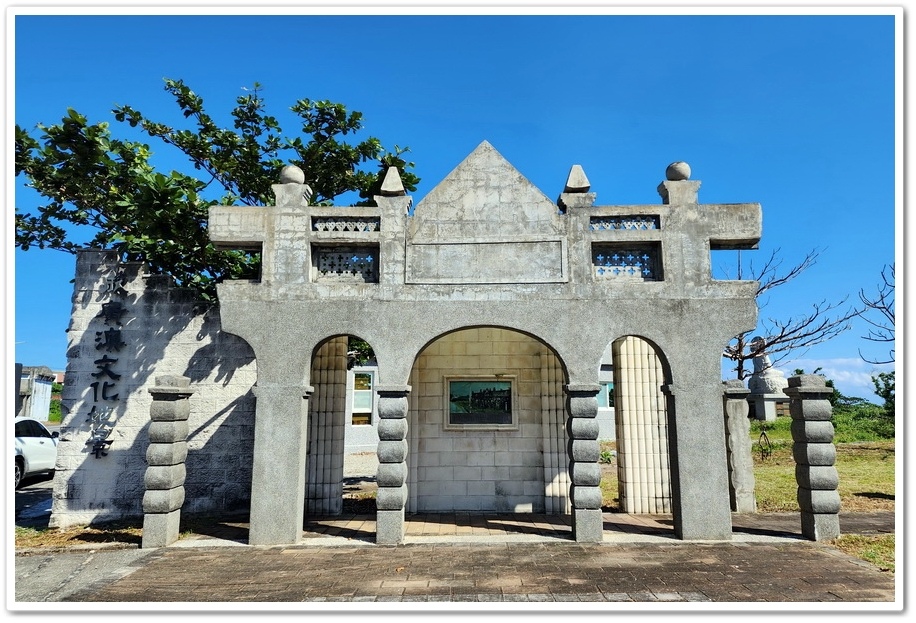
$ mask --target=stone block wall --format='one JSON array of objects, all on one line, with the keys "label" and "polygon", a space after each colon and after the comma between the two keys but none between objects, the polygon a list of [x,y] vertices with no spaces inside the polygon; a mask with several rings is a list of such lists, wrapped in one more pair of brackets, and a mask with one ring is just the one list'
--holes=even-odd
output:
[{"label": "stone block wall", "polygon": [[188,514],[245,510],[250,500],[253,439],[255,364],[253,352],[243,340],[221,331],[218,309],[202,307],[189,293],[172,287],[168,279],[146,275],[138,264],[118,264],[115,253],[103,251],[81,251],[78,257],[68,341],[67,381],[62,397],[63,414],[50,526],[61,527],[143,516],[142,504],[152,397],[148,390],[155,385],[155,376],[174,375],[189,377],[193,392],[191,396],[184,512]]},{"label": "stone block wall", "polygon": [[[552,437],[557,443],[545,445],[545,423],[543,419],[542,356],[547,349],[542,344],[523,334],[496,328],[474,328],[452,333],[433,342],[418,357],[412,372],[408,434],[409,444],[408,512],[488,511],[493,512],[545,512],[545,466],[552,465],[558,480],[566,465],[563,417],[553,423]],[[514,381],[518,426],[494,430],[451,430],[446,427],[447,377],[484,377],[502,374]],[[554,396],[562,396],[562,390],[559,384]],[[558,398],[556,408],[562,410],[562,401]],[[554,382],[562,384],[561,375]]]}]

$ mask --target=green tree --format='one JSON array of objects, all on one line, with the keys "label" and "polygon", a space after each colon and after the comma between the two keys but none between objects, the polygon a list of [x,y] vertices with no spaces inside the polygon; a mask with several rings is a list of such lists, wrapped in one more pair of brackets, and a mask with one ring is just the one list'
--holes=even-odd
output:
[{"label": "green tree", "polygon": [[165,90],[173,97],[185,119],[194,123],[190,128],[177,128],[151,120],[131,106],[118,106],[112,111],[116,121],[141,130],[145,135],[181,152],[193,168],[193,174],[178,171],[162,172],[152,164],[153,150],[145,143],[114,138],[108,122],[90,123],[85,116],[70,108],[58,125],[37,125],[37,139],[17,124],[15,130],[15,172],[44,199],[34,214],[16,208],[16,245],[24,250],[34,247],[73,252],[82,247],[114,249],[124,261],[145,261],[151,273],[170,275],[178,285],[196,290],[203,299],[212,299],[218,281],[256,275],[260,258],[242,251],[219,251],[210,243],[206,225],[210,205],[266,205],[272,202],[271,184],[277,183],[280,170],[288,163],[302,168],[316,204],[329,205],[342,194],[354,191],[361,198],[357,205],[371,205],[389,166],[398,167],[405,189],[414,191],[419,179],[412,171],[414,164],[403,159],[407,147],[387,151],[377,138],[369,137],[352,144],[343,139],[363,129],[361,112],[350,112],[340,103],[301,99],[290,108],[301,124],[301,136],[285,137],[277,119],[267,114],[259,83],[238,98],[231,112],[233,128],[223,128],[205,111],[203,99],[180,80],[165,79]]},{"label": "green tree", "polygon": [[875,388],[875,394],[885,401],[883,405],[886,418],[895,418],[895,371],[883,372],[872,378]]}]

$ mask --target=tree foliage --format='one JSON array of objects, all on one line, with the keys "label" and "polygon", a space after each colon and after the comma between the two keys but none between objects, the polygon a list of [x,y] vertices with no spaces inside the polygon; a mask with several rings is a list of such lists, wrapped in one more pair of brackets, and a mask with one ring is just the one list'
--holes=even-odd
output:
[{"label": "tree foliage", "polygon": [[[769,318],[762,320],[758,328],[735,337],[724,350],[723,356],[733,362],[737,378],[743,380],[750,375],[747,362],[763,355],[768,355],[768,366],[773,367],[792,356],[813,346],[827,341],[851,328],[851,321],[862,312],[851,306],[844,309],[847,297],[837,302],[820,301],[812,303],[808,312],[782,319]],[[755,268],[752,263],[749,268],[750,275],[743,276],[739,258],[738,278],[759,281],[756,297],[761,310],[766,304],[766,296],[770,291],[791,281],[815,265],[820,254],[819,249],[812,250],[801,261],[787,269],[782,269],[783,260],[779,257],[780,249],[775,249],[761,267]],[[751,338],[752,333],[760,333],[759,340]]]},{"label": "tree foliage", "polygon": [[180,80],[165,79],[165,90],[171,95],[191,127],[177,128],[152,120],[131,106],[118,106],[112,111],[116,121],[141,130],[143,134],[181,152],[193,167],[194,176],[180,171],[162,172],[152,164],[153,151],[146,143],[114,138],[108,122],[90,123],[85,116],[70,108],[58,125],[37,125],[37,139],[17,124],[15,131],[15,171],[44,201],[33,213],[16,209],[16,245],[24,250],[34,247],[72,252],[85,247],[117,250],[123,261],[145,261],[151,273],[171,275],[178,285],[195,289],[205,299],[212,298],[218,281],[256,275],[259,258],[240,251],[219,251],[210,243],[207,228],[208,208],[215,204],[269,205],[273,200],[271,185],[277,182],[281,168],[289,163],[302,168],[316,204],[329,205],[343,193],[358,192],[359,205],[371,205],[389,166],[398,167],[405,190],[414,191],[419,180],[412,171],[415,165],[402,157],[409,149],[397,147],[389,153],[374,136],[350,144],[345,139],[363,129],[361,112],[350,112],[340,103],[301,99],[289,109],[299,118],[301,136],[285,137],[277,119],[267,114],[259,83],[235,100],[231,128],[223,128],[205,111],[203,99]]},{"label": "tree foliage", "polygon": [[895,418],[895,371],[889,372],[880,372],[877,376],[872,378],[875,388],[875,394],[884,401],[883,405],[886,417]]},{"label": "tree foliage", "polygon": [[[875,295],[866,295],[865,290],[860,290],[859,297],[865,307],[862,317],[871,327],[864,339],[875,342],[894,344],[895,340],[895,265],[891,264],[883,268],[881,274],[882,281]],[[893,363],[895,359],[895,349],[891,347],[886,358],[867,358],[860,352],[860,357],[868,363],[879,364]]]}]

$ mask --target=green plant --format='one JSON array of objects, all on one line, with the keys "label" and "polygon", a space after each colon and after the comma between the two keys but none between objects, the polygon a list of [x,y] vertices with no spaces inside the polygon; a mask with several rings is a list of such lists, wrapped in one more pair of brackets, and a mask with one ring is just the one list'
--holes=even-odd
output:
[{"label": "green plant", "polygon": [[117,122],[126,123],[187,157],[187,171],[160,171],[153,165],[153,150],[145,143],[115,138],[107,122],[90,123],[86,117],[71,108],[57,125],[37,125],[37,139],[17,124],[15,130],[15,171],[46,203],[37,207],[37,214],[15,210],[15,243],[23,250],[46,247],[73,253],[84,246],[114,249],[124,261],[144,261],[152,274],[170,275],[178,285],[196,291],[204,301],[213,299],[216,283],[222,280],[257,277],[261,256],[251,252],[218,250],[211,244],[206,226],[210,205],[267,205],[273,201],[271,185],[278,182],[280,169],[287,164],[300,166],[312,191],[312,202],[329,206],[337,196],[351,192],[359,194],[361,206],[371,204],[389,166],[398,167],[405,190],[415,190],[418,179],[412,172],[414,164],[402,158],[409,149],[397,147],[389,153],[377,138],[370,137],[352,144],[343,139],[363,129],[361,112],[348,112],[342,104],[302,99],[289,109],[297,116],[304,137],[284,137],[278,119],[267,114],[259,83],[236,99],[232,128],[222,128],[204,109],[203,99],[180,80],[165,79],[165,90],[174,98],[184,118],[194,122],[191,128],[177,128],[151,120],[131,106],[118,106],[112,111]]},{"label": "green plant", "polygon": [[62,418],[61,405],[61,401],[56,399],[52,399],[50,403],[48,418],[48,422],[61,422]]},{"label": "green plant", "polygon": [[880,373],[875,377],[871,377],[875,387],[875,394],[884,401],[883,406],[886,417],[892,420],[895,416],[895,371],[884,373]]}]

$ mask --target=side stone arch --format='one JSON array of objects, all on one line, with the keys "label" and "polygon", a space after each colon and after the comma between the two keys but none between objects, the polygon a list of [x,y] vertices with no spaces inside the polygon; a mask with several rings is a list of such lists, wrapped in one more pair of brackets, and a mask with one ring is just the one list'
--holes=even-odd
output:
[{"label": "side stone arch", "polygon": [[305,506],[304,512],[307,516],[322,515],[339,515],[343,509],[343,485],[347,438],[351,430],[352,421],[348,421],[349,410],[347,406],[349,369],[351,361],[350,338],[363,339],[353,335],[336,335],[324,339],[313,348],[308,380],[313,390],[309,400],[308,426],[306,455]]}]

